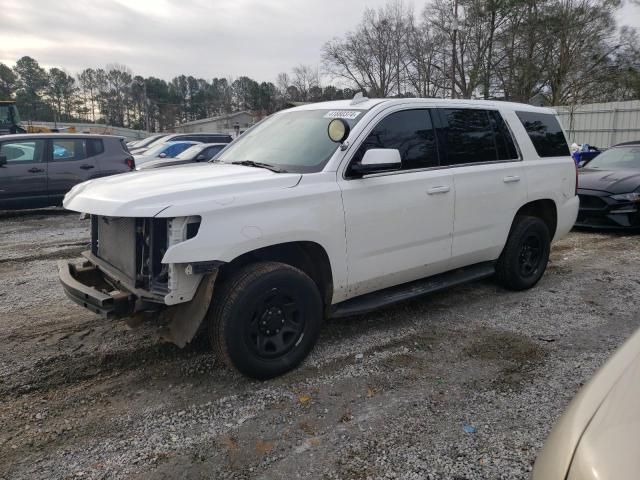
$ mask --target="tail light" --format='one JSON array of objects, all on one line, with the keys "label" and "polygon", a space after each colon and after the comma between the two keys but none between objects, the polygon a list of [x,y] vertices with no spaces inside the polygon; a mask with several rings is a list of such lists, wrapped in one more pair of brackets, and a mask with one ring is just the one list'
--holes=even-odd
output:
[{"label": "tail light", "polygon": [[129,157],[125,159],[125,162],[131,171],[135,169],[135,161],[133,157]]}]

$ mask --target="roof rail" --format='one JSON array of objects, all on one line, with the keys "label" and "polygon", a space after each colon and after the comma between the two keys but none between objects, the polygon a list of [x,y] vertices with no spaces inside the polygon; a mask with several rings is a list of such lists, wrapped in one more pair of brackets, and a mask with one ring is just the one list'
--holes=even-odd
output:
[{"label": "roof rail", "polygon": [[356,105],[365,102],[369,100],[369,98],[363,95],[362,92],[357,92],[354,96],[350,104],[351,105]]}]

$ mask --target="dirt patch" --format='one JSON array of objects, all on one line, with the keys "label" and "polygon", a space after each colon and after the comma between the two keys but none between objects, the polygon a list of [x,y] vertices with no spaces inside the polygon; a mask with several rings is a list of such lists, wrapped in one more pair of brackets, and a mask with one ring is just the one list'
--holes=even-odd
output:
[{"label": "dirt patch", "polygon": [[502,390],[521,388],[528,376],[537,368],[544,363],[545,349],[528,337],[510,332],[493,332],[483,331],[478,333],[478,337],[464,347],[463,352],[471,358],[498,362],[501,366],[501,373],[493,382],[494,386]]}]

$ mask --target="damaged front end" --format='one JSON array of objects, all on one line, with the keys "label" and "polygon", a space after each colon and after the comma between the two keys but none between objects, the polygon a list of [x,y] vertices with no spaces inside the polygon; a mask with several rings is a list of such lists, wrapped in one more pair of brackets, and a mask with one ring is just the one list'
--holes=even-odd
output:
[{"label": "damaged front end", "polygon": [[147,313],[154,313],[161,325],[166,324],[160,331],[161,337],[182,347],[191,340],[197,331],[208,308],[218,267],[223,262],[214,262],[183,264],[166,264],[161,261],[168,250],[179,243],[186,242],[197,235],[200,223],[200,217],[156,218],[134,218],[91,215],[91,249],[82,254],[86,260],[80,267],[63,261],[59,265],[60,280],[68,297],[86,308],[107,318],[134,318]]}]

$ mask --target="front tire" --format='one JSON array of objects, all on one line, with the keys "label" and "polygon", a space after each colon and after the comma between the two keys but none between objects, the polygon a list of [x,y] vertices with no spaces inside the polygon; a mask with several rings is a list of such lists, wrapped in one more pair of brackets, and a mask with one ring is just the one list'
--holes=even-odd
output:
[{"label": "front tire", "polygon": [[548,228],[542,220],[536,217],[526,216],[518,216],[515,220],[503,251],[496,265],[496,274],[498,282],[507,289],[517,291],[531,288],[538,283],[546,269],[550,252],[550,236]]},{"label": "front tire", "polygon": [[216,356],[228,365],[232,366],[248,377],[259,379],[273,378],[297,367],[312,349],[318,338],[323,316],[323,305],[318,288],[312,279],[303,272],[291,266],[276,262],[261,262],[246,266],[231,274],[214,293],[212,305],[209,311],[209,336]]}]

